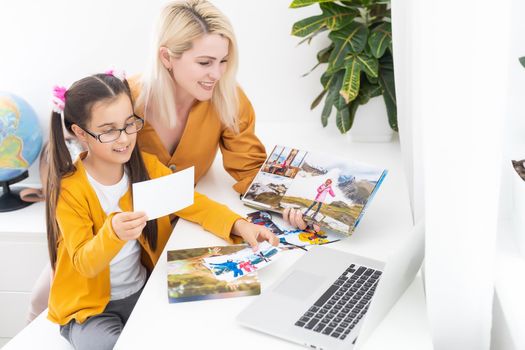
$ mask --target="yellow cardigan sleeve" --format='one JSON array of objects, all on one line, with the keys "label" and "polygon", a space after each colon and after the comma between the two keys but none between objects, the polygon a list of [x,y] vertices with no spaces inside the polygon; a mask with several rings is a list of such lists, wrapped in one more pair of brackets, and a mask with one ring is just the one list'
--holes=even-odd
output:
[{"label": "yellow cardigan sleeve", "polygon": [[66,190],[62,190],[57,203],[56,216],[61,234],[61,244],[64,244],[73,265],[76,270],[85,277],[91,278],[96,276],[103,270],[109,266],[110,262],[117,254],[126,242],[119,239],[113,230],[111,223],[113,214],[107,217],[103,225],[96,234],[93,231],[93,221],[86,205],[82,205],[71,193]]},{"label": "yellow cardigan sleeve", "polygon": [[[238,219],[242,219],[242,217],[232,211],[226,206],[215,201],[202,194],[195,191],[194,194],[194,203],[190,206],[174,213],[176,215],[186,220],[199,224],[206,230],[231,243],[238,241],[233,239],[230,235],[233,225]],[[156,165],[155,177],[159,177],[168,175],[172,173],[170,169],[157,160]]]},{"label": "yellow cardigan sleeve", "polygon": [[239,194],[244,194],[255,176],[266,159],[266,153],[265,148],[255,134],[255,113],[250,102],[242,90],[238,88],[240,105],[239,112],[239,133],[236,134],[232,129],[224,129],[222,133],[219,145],[223,156],[223,164],[225,169],[237,182],[233,187]]}]

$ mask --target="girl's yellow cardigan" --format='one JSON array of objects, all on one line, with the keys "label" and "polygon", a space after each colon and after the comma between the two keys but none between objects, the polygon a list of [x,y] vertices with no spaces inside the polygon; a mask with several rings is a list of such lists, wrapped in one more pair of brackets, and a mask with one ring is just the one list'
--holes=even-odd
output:
[{"label": "girl's yellow cardigan", "polygon": [[[75,162],[76,170],[72,175],[62,179],[59,199],[57,204],[56,217],[61,233],[58,243],[56,269],[50,293],[48,319],[63,326],[73,319],[80,323],[84,322],[88,317],[99,314],[103,311],[110,299],[110,274],[109,263],[126,242],[119,239],[112,228],[111,220],[114,213],[108,216],[103,211],[97,197],[86,176],[86,171],[81,160]],[[230,242],[230,232],[235,221],[241,218],[226,207],[195,191],[194,204],[175,213],[179,217],[199,224],[205,229]],[[138,240],[142,249],[141,261],[148,271],[152,270],[165,246],[172,230],[169,216],[158,218],[158,242],[156,250],[152,250],[141,236]],[[144,161],[151,179],[156,178],[172,173],[154,156],[143,152]],[[120,208],[125,211],[132,211],[132,198],[130,190],[119,201]],[[86,152],[79,157],[85,158]]]}]

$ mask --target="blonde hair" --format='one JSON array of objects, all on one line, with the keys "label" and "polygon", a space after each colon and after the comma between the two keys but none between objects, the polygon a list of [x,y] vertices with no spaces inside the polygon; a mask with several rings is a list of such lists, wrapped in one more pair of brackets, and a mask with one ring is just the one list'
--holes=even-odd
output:
[{"label": "blonde hair", "polygon": [[174,96],[175,88],[170,74],[163,64],[160,57],[160,47],[167,47],[170,55],[177,58],[192,47],[192,41],[205,34],[219,34],[229,40],[229,47],[227,67],[214,89],[211,102],[224,126],[238,132],[238,117],[239,101],[237,91],[236,75],[238,63],[237,45],[231,24],[227,18],[219,10],[206,0],[188,0],[169,3],[161,12],[154,44],[154,53],[149,73],[144,75],[142,79],[142,88],[136,104],[136,108],[143,108],[145,118],[154,115],[167,123],[170,127],[174,127],[176,123],[176,105]]}]

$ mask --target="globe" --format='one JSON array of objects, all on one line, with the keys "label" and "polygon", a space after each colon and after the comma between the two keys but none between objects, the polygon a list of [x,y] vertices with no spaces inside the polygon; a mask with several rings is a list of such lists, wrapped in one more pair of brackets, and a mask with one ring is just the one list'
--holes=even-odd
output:
[{"label": "globe", "polygon": [[18,181],[27,174],[27,170],[37,158],[40,152],[42,145],[42,131],[40,127],[36,113],[28,103],[18,96],[4,92],[0,92],[0,183],[4,188],[4,195],[9,192],[8,185]]}]

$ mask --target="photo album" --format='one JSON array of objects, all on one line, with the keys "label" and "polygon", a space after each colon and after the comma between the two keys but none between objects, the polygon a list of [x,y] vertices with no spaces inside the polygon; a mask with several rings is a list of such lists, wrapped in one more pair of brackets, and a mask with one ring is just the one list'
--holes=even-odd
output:
[{"label": "photo album", "polygon": [[310,223],[315,223],[326,229],[345,234],[350,235],[358,224],[365,210],[387,174],[388,170],[361,163],[352,162],[336,157],[283,146],[275,146],[271,153],[263,165],[242,199],[246,205],[266,211],[272,211],[280,213],[287,207],[300,209],[305,220]]}]

